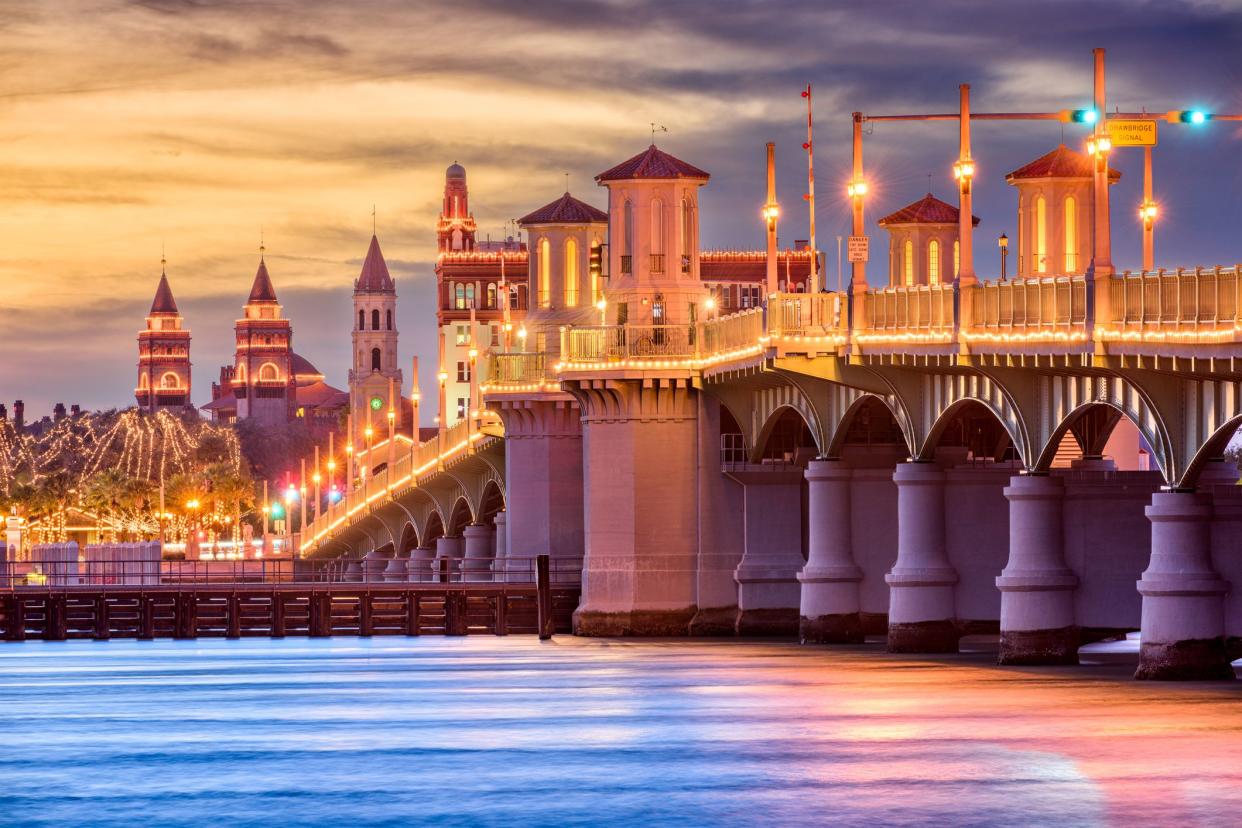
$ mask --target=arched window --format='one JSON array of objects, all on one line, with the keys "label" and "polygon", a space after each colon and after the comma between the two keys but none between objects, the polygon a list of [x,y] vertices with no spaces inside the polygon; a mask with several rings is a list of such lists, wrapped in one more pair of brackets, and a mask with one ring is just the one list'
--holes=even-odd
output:
[{"label": "arched window", "polygon": [[960,241],[955,239],[953,246],[953,276],[955,280],[958,276],[960,271]]},{"label": "arched window", "polygon": [[1019,235],[1018,244],[1018,253],[1019,257],[1018,274],[1020,276],[1025,275],[1029,252],[1028,246],[1029,242],[1029,232],[1025,223],[1026,213],[1023,202],[1021,199],[1019,203],[1018,222]]},{"label": "arched window", "polygon": [[465,294],[465,308],[476,308],[476,291],[475,284],[471,283],[466,285]]},{"label": "arched window", "polygon": [[392,310],[388,309],[386,312],[386,330],[392,331],[393,325]]},{"label": "arched window", "polygon": [[237,367],[235,375],[237,379],[244,383],[247,378],[247,372],[245,363],[239,363]]},{"label": "arched window", "polygon": [[381,371],[381,351],[378,347],[371,350],[371,371]]},{"label": "arched window", "polygon": [[373,309],[371,313],[371,322],[372,330],[380,330],[380,314],[378,309]]},{"label": "arched window", "polygon": [[1046,201],[1041,195],[1036,201],[1036,210],[1034,235],[1035,239],[1034,263],[1036,272],[1042,274],[1047,273]]},{"label": "arched window", "polygon": [[497,288],[496,283],[489,282],[487,286],[487,298],[486,300],[488,308],[497,308]]},{"label": "arched window", "polygon": [[694,231],[693,210],[689,198],[683,198],[680,205],[681,245],[681,267],[682,273],[689,273],[691,268],[692,254],[694,239]]},{"label": "arched window", "polygon": [[621,241],[621,258],[620,269],[623,274],[632,273],[633,238],[633,229],[634,213],[632,201],[627,198],[623,205],[622,216]]},{"label": "arched window", "polygon": [[160,381],[160,388],[168,390],[177,390],[180,386],[179,377],[174,372],[168,372],[163,374]]},{"label": "arched window", "polygon": [[934,239],[929,242],[928,249],[928,280],[929,284],[939,284],[941,280],[940,265],[940,245],[939,241]]},{"label": "arched window", "polygon": [[454,307],[460,310],[466,308],[465,287],[463,283],[456,283],[454,287]]},{"label": "arched window", "polygon": [[259,371],[258,381],[277,381],[279,378],[279,371],[275,364],[269,362],[262,365]]},{"label": "arched window", "polygon": [[655,273],[664,273],[665,230],[663,212],[663,202],[658,198],[651,201],[650,212],[651,229],[650,244],[650,270]]},{"label": "arched window", "polygon": [[551,302],[550,275],[551,277],[550,243],[547,238],[541,238],[538,245],[538,270],[537,299],[539,308],[550,308]]},{"label": "arched window", "polygon": [[578,246],[575,239],[571,238],[566,240],[564,247],[564,303],[566,307],[572,308],[578,306],[579,286],[579,265]]},{"label": "arched window", "polygon": [[149,385],[148,378],[146,374],[142,372],[139,379],[139,389],[148,389]]},{"label": "arched window", "polygon": [[359,308],[358,315],[358,330],[365,330],[365,311]]},{"label": "arched window", "polygon": [[906,286],[912,286],[914,283],[914,250],[912,240],[906,240],[903,247],[903,281]]},{"label": "arched window", "polygon": [[1071,195],[1065,199],[1064,206],[1064,238],[1065,256],[1064,273],[1069,274],[1077,273],[1077,219],[1076,200]]}]

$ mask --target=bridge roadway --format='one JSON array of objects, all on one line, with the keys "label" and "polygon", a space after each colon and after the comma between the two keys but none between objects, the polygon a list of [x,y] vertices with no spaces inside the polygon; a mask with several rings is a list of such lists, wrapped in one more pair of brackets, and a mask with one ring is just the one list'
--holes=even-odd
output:
[{"label": "bridge roadway", "polygon": [[[1242,581],[1242,509],[1237,468],[1221,458],[1242,418],[1238,267],[1163,272],[871,289],[844,294],[773,294],[764,306],[685,326],[565,326],[550,352],[495,354],[483,395],[488,410],[424,445],[386,471],[310,526],[301,544],[304,554],[453,560],[468,574],[514,553],[586,559],[575,631],[585,635],[800,634],[806,641],[851,642],[870,632],[887,632],[892,651],[951,652],[965,632],[1000,631],[1002,663],[1074,663],[1079,644],[1141,629],[1140,678],[1223,678],[1242,651],[1242,597],[1229,584]],[[1149,452],[1151,469],[1117,468],[1105,449],[1124,420]]]}]

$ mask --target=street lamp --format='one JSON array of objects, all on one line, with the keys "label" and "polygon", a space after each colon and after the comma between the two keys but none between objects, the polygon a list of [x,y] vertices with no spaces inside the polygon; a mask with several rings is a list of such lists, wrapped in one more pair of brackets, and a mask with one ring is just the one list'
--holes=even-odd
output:
[{"label": "street lamp", "polygon": [[847,186],[847,192],[850,197],[860,199],[867,194],[868,188],[867,183],[859,178],[850,182]]},{"label": "street lamp", "polygon": [[[607,303],[605,298],[601,297],[596,303],[595,306],[600,314],[600,326],[606,326],[606,315]],[[522,335],[524,336],[524,331]]]},{"label": "street lamp", "polygon": [[778,204],[774,203],[768,203],[762,210],[762,215],[766,223],[771,227],[777,220],[780,214],[780,209]]},{"label": "street lamp", "polygon": [[966,158],[955,162],[952,167],[954,178],[959,181],[961,189],[964,194],[970,194],[970,184],[975,172],[975,166],[973,160]]},{"label": "street lamp", "polygon": [[1007,276],[1007,260],[1008,244],[1009,240],[1006,234],[1002,233],[998,239],[998,246],[1000,250],[1001,260],[1001,281],[1006,280]]}]

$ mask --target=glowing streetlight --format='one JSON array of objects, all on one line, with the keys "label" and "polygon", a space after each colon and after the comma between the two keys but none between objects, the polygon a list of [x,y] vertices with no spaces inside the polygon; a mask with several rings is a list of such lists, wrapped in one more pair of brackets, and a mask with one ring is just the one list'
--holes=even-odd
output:
[{"label": "glowing streetlight", "polygon": [[867,194],[868,190],[868,186],[866,182],[862,180],[853,180],[847,186],[847,192],[850,198],[861,198]]},{"label": "glowing streetlight", "polygon": [[607,303],[605,298],[601,297],[595,304],[596,309],[600,312],[600,326],[606,326],[606,317]]},{"label": "glowing streetlight", "polygon": [[437,377],[438,381],[441,386],[445,385],[448,379],[448,372],[442,369],[438,372]]},{"label": "glowing streetlight", "polygon": [[1008,244],[1009,240],[1006,234],[1002,233],[998,239],[998,246],[1000,250],[1001,258],[1001,279],[1004,280],[1007,278],[1007,264]]}]

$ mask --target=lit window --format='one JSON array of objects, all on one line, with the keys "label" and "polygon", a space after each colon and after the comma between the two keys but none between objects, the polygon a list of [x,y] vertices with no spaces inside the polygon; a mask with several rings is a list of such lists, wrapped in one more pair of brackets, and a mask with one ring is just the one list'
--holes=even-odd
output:
[{"label": "lit window", "polygon": [[551,308],[551,293],[550,278],[551,274],[550,241],[545,238],[540,240],[538,247],[538,274],[537,297],[539,308]]},{"label": "lit window", "polygon": [[564,301],[566,307],[576,307],[578,303],[579,283],[578,271],[579,267],[577,241],[571,238],[565,242],[564,253]]},{"label": "lit window", "polygon": [[953,275],[956,280],[960,272],[960,241],[955,239],[953,246]]},{"label": "lit window", "polygon": [[1043,274],[1047,272],[1046,223],[1046,200],[1041,196],[1036,199],[1035,236],[1035,266],[1036,272]]},{"label": "lit window", "polygon": [[928,268],[929,284],[940,284],[940,243],[936,240],[931,240],[928,246]]},{"label": "lit window", "polygon": [[910,286],[914,285],[914,250],[912,241],[906,240],[904,244],[903,253],[903,277],[905,285]]},{"label": "lit window", "polygon": [[1072,274],[1077,272],[1077,219],[1076,200],[1072,196],[1065,198],[1064,211],[1065,233],[1064,237],[1065,255],[1065,274]]}]

